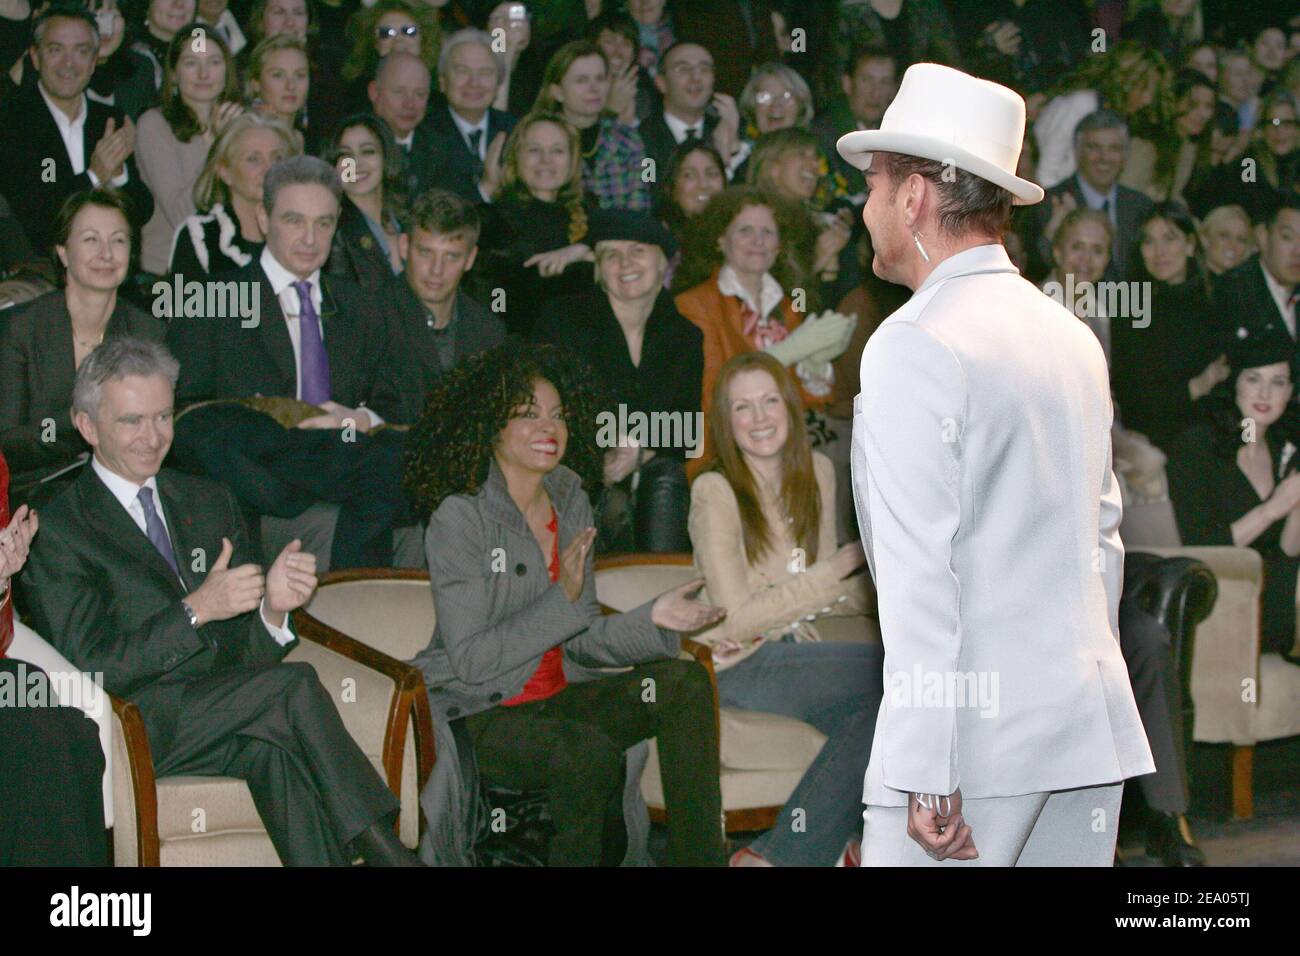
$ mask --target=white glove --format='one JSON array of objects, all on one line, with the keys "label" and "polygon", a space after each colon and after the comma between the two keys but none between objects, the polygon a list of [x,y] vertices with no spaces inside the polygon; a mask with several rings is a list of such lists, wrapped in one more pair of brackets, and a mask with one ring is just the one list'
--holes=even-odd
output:
[{"label": "white glove", "polygon": [[835,349],[832,357],[837,356],[844,351],[852,334],[855,319],[829,310],[818,315],[810,316],[782,341],[768,345],[764,350],[786,366],[791,366],[814,355]]},{"label": "white glove", "polygon": [[837,316],[849,320],[840,340],[823,350],[809,356],[806,361],[813,363],[828,363],[832,362],[845,352],[851,341],[858,321],[856,313],[846,315],[836,312],[827,312],[826,316]]}]

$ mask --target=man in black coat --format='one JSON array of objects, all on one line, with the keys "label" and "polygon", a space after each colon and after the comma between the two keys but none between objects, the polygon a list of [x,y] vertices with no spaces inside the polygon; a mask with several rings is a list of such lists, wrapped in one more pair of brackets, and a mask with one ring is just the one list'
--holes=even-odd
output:
[{"label": "man in black coat", "polygon": [[431,88],[431,76],[423,61],[411,54],[398,52],[381,59],[376,69],[375,77],[368,86],[368,94],[374,114],[388,125],[398,146],[404,154],[407,192],[410,197],[415,197],[435,183],[437,156],[433,132],[422,120],[425,116]]},{"label": "man in black coat", "polygon": [[[331,568],[390,566],[393,528],[411,522],[400,490],[403,435],[379,427],[401,422],[404,407],[397,349],[385,307],[350,282],[322,274],[339,215],[341,184],[334,169],[318,158],[287,158],[267,172],[258,217],[268,240],[259,260],[207,284],[233,283],[243,303],[257,302],[256,315],[173,315],[166,339],[183,366],[176,397],[181,404],[260,397],[293,398],[319,410],[285,429],[259,414],[229,403],[190,410],[178,421],[177,447],[183,458],[232,483],[241,501],[255,511],[293,518],[315,501],[340,505],[329,556]],[[212,297],[226,311],[226,298]]]},{"label": "man in black coat", "polygon": [[431,189],[417,199],[409,214],[409,228],[399,239],[405,270],[391,312],[402,337],[403,346],[400,359],[404,420],[413,421],[423,410],[425,397],[440,377],[468,357],[501,344],[507,332],[503,321],[460,289],[461,280],[476,261],[480,220],[476,206],[448,190]]},{"label": "man in black coat", "polygon": [[1142,220],[1153,205],[1145,194],[1121,185],[1118,181],[1128,154],[1129,134],[1126,122],[1113,111],[1101,109],[1080,120],[1074,134],[1075,149],[1078,169],[1074,175],[1046,192],[1046,201],[1031,208],[1024,221],[1028,227],[1025,243],[1039,274],[1045,275],[1050,269],[1052,240],[1062,220],[1072,209],[1085,207],[1102,211],[1110,219],[1114,236],[1110,260],[1103,281],[1126,281],[1129,277],[1130,263]]},{"label": "man in black coat", "polygon": [[738,133],[739,118],[733,98],[714,94],[714,59],[710,52],[700,44],[679,42],[668,48],[661,56],[655,83],[663,97],[663,107],[639,127],[646,156],[654,160],[659,177],[665,174],[669,157],[676,146],[690,139],[701,139],[717,148],[727,166],[728,178],[743,158]]},{"label": "man in black coat", "polygon": [[1297,341],[1297,293],[1300,289],[1300,198],[1288,198],[1255,228],[1259,253],[1217,278],[1214,284],[1214,313],[1220,323],[1219,338],[1224,349],[1236,341],[1262,334],[1271,326],[1275,331],[1284,329],[1293,341]]},{"label": "man in black coat", "polygon": [[100,40],[93,16],[82,8],[56,4],[36,19],[34,30],[35,43],[29,53],[39,75],[38,82],[18,91],[0,110],[0,179],[7,199],[36,253],[50,254],[53,226],[59,209],[70,194],[102,185],[120,188],[131,198],[136,229],[152,216],[153,200],[131,159],[135,142],[135,126],[121,111],[89,99],[85,93],[95,69]]},{"label": "man in black coat", "polygon": [[296,641],[287,614],[307,602],[316,588],[315,560],[294,540],[265,572],[250,560],[247,535],[232,495],[218,483],[159,469],[170,448],[176,362],[160,344],[125,337],[105,344],[82,362],[73,400],[76,427],[94,451],[91,465],[42,512],[41,529],[23,579],[35,624],[77,668],[102,674],[105,689],[138,705],[143,717],[157,775],[232,775],[246,780],[271,840],[286,865],[347,865],[357,853],[373,864],[415,865],[390,828],[399,803],[345,729],[334,704],[309,665],[280,663]]},{"label": "man in black coat", "polygon": [[447,103],[434,106],[423,125],[427,128],[432,146],[433,164],[429,184],[450,191],[471,202],[482,202],[489,198],[481,193],[479,185],[489,153],[494,153],[498,163],[506,138],[518,121],[513,115],[491,107],[503,76],[504,67],[492,51],[490,35],[480,30],[466,29],[453,34],[443,43],[439,64],[439,84]]}]

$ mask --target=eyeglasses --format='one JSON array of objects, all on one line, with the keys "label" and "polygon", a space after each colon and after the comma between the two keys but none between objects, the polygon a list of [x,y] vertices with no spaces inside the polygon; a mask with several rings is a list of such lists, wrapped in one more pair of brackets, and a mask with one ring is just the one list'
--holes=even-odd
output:
[{"label": "eyeglasses", "polygon": [[407,37],[415,37],[419,35],[420,29],[418,25],[414,24],[409,24],[401,27],[381,26],[376,29],[377,39],[388,39],[393,38],[400,34]]},{"label": "eyeglasses", "polygon": [[761,105],[766,105],[775,101],[779,101],[784,104],[790,104],[794,99],[794,94],[787,90],[778,94],[774,94],[768,91],[761,91],[756,94],[756,102]]}]

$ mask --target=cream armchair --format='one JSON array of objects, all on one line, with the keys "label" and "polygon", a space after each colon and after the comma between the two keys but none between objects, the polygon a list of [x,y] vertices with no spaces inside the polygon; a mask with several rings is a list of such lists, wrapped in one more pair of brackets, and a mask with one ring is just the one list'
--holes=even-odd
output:
[{"label": "cream armchair", "polygon": [[[121,866],[275,866],[281,863],[263,825],[246,784],[237,778],[212,776],[156,776],[141,713],[134,704],[114,697],[112,748],[115,865]],[[432,765],[432,751],[410,730],[417,701],[425,700],[422,677],[413,667],[351,639],[299,610],[293,613],[294,627],[301,639],[285,660],[309,662],[334,700],[347,730],[401,801],[398,829],[404,844],[414,849],[419,837],[418,792]]]},{"label": "cream armchair", "polygon": [[[827,738],[812,726],[786,716],[718,707],[717,687],[711,651],[707,647],[687,639],[683,641],[683,652],[695,658],[708,670],[714,688],[715,714],[719,729],[722,802],[727,833],[768,829],[776,824],[779,812],[821,749]],[[602,604],[619,612],[634,609],[657,595],[697,577],[690,554],[629,554],[596,559],[596,596]],[[642,778],[642,791],[653,820],[664,823],[666,817],[656,742],[652,741],[649,760]]]}]

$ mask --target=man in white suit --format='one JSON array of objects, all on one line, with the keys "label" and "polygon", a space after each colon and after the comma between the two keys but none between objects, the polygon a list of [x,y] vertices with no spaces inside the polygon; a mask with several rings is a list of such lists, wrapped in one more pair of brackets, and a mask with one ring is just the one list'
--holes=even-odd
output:
[{"label": "man in white suit", "polygon": [[1000,241],[1013,205],[1039,202],[1044,190],[1015,175],[1024,131],[1024,101],[1011,90],[933,63],[910,67],[878,130],[849,133],[837,142],[841,157],[864,171],[870,194],[862,215],[873,240],[875,274],[913,289],[913,297],[874,332],[863,355],[852,442],[853,487],[864,544],[877,589],[885,652],[885,690],[865,783],[864,865],[937,865],[947,859],[981,865],[1111,865],[1124,779],[1155,770],[1118,641],[1117,614],[1122,582],[1121,499],[1110,461],[1111,402],[1105,358],[1096,337],[1073,315],[1019,276]]}]

